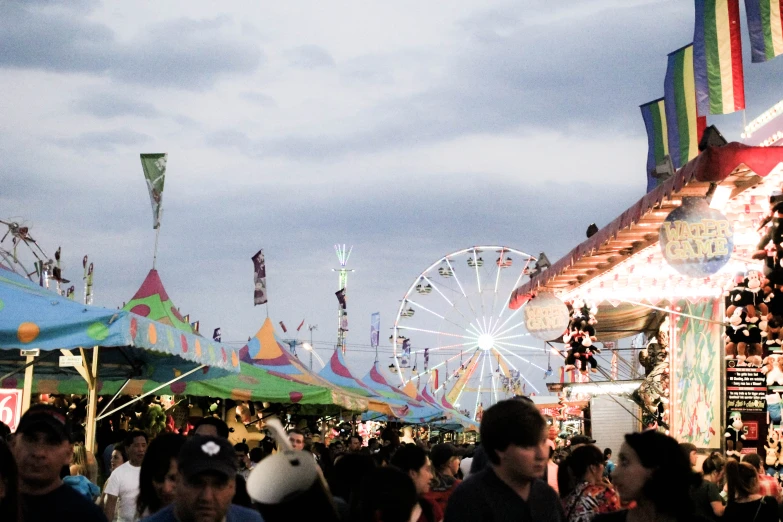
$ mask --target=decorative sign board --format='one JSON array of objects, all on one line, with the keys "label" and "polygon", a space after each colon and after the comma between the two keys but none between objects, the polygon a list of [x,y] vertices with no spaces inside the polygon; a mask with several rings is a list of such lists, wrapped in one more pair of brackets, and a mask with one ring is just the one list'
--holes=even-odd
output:
[{"label": "decorative sign board", "polygon": [[681,206],[674,210],[666,217],[659,230],[659,240],[663,255],[669,264],[679,272],[690,277],[704,277],[718,272],[730,259],[733,249],[733,234],[732,223],[719,211],[710,207],[705,199],[685,197]]},{"label": "decorative sign board", "polygon": [[550,293],[541,293],[537,295],[526,304],[523,311],[525,324],[527,329],[530,334],[538,339],[546,341],[554,340],[563,335],[567,331],[570,319],[567,306],[559,299]]},{"label": "decorative sign board", "polygon": [[83,365],[83,361],[82,356],[59,356],[59,367],[79,367]]},{"label": "decorative sign board", "polygon": [[767,393],[766,378],[764,374],[756,368],[750,367],[731,367],[727,369],[727,399],[726,408],[731,411],[750,412],[763,412],[766,408],[766,397]]},{"label": "decorative sign board", "polygon": [[15,389],[0,389],[0,422],[7,424],[13,433],[16,430],[21,413],[22,391]]}]

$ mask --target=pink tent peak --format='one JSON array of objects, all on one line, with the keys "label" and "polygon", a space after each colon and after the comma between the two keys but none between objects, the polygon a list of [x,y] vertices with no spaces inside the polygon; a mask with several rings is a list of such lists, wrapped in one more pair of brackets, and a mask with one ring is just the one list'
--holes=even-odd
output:
[{"label": "pink tent peak", "polygon": [[170,300],[156,269],[151,269],[141,286],[131,300],[142,299],[151,296],[159,293],[162,303]]}]

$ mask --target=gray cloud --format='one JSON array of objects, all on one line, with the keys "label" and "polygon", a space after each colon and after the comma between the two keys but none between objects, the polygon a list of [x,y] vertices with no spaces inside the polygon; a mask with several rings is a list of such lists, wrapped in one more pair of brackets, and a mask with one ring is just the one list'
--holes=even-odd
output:
[{"label": "gray cloud", "polygon": [[[691,4],[653,2],[646,5],[633,5],[573,16],[565,21],[528,19],[527,12],[535,12],[528,3],[483,12],[462,21],[459,27],[471,44],[456,52],[441,82],[413,96],[387,100],[357,114],[355,121],[370,122],[359,131],[340,134],[293,134],[263,141],[244,150],[251,155],[269,155],[316,161],[350,154],[380,151],[444,140],[475,133],[501,133],[520,128],[552,130],[573,134],[607,132],[636,137],[645,134],[638,105],[662,95],[667,54],[691,39],[689,24],[675,24],[670,21],[690,16]],[[759,112],[778,101],[777,79],[783,72],[783,63],[771,63],[766,69],[746,67],[747,83],[754,86],[752,98]],[[342,74],[382,78],[389,67],[388,60],[374,67],[366,60],[357,60],[346,66]],[[739,128],[732,114],[717,123],[724,128]],[[539,12],[546,12],[547,2],[541,1]]]},{"label": "gray cloud", "polygon": [[150,136],[127,129],[116,129],[116,130],[85,132],[71,138],[67,138],[56,140],[56,143],[69,148],[77,149],[95,149],[105,151],[111,151],[120,147],[139,146],[152,140]]},{"label": "gray cloud", "polygon": [[303,45],[289,51],[287,54],[291,64],[296,67],[306,69],[315,69],[321,67],[333,67],[336,65],[334,60],[330,53],[322,47],[314,45]]},{"label": "gray cloud", "polygon": [[35,6],[12,2],[0,20],[0,48],[5,49],[0,55],[0,67],[41,69],[62,72],[80,72],[105,75],[124,82],[195,90],[207,88],[223,77],[254,72],[263,62],[264,56],[260,48],[251,41],[225,37],[224,29],[231,26],[231,19],[220,17],[210,20],[196,20],[182,19],[163,22],[150,27],[129,42],[119,42],[108,27],[65,12],[54,12]]},{"label": "gray cloud", "polygon": [[271,96],[257,92],[247,91],[240,94],[241,98],[254,103],[260,106],[265,107],[277,107],[277,103]]},{"label": "gray cloud", "polygon": [[74,104],[74,108],[78,111],[86,113],[102,119],[108,119],[123,116],[132,116],[146,118],[156,117],[161,114],[154,105],[150,103],[136,100],[120,95],[105,93],[92,93],[78,100]]}]

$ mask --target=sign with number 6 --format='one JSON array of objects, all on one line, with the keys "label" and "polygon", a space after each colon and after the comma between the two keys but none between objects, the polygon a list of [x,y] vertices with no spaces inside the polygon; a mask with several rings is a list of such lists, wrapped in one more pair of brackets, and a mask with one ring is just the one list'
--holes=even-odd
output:
[{"label": "sign with number 6", "polygon": [[22,390],[12,389],[0,389],[0,421],[9,426],[9,427],[13,433],[16,429],[20,418],[20,414],[22,399]]}]

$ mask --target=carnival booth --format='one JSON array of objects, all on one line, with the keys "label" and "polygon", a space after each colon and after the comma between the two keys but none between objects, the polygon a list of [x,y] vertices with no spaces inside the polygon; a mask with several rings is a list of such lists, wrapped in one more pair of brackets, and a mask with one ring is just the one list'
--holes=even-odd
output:
[{"label": "carnival booth", "polygon": [[783,148],[750,147],[735,142],[722,146],[710,147],[614,220],[513,293],[508,306],[515,310],[548,293],[568,303],[571,320],[565,344],[583,381],[613,380],[603,367],[591,373],[592,342],[612,341],[641,331],[647,335],[639,357],[646,375],[633,395],[643,409],[645,426],[658,426],[682,442],[690,442],[704,449],[763,453],[769,427],[779,427],[780,398],[776,392],[783,389],[783,374],[777,359],[783,359],[780,302],[781,232],[777,231],[783,206],[777,207],[783,182]]}]

